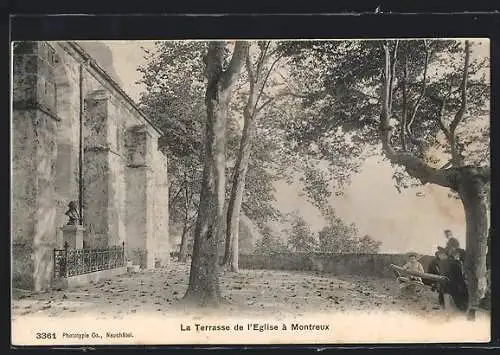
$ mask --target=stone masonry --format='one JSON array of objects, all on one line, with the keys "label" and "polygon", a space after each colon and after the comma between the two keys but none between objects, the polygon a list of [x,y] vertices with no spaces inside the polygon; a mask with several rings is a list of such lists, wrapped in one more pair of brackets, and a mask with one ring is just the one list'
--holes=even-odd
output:
[{"label": "stone masonry", "polygon": [[13,287],[38,291],[51,288],[53,281],[53,249],[63,247],[63,226],[68,222],[64,213],[70,200],[79,201],[84,231],[83,241],[85,248],[103,248],[125,244],[127,259],[144,268],[150,268],[167,263],[169,259],[168,226],[168,202],[167,158],[158,150],[157,140],[163,133],[156,129],[124,92],[82,48],[73,42],[18,42],[13,45],[12,177],[12,275]]}]

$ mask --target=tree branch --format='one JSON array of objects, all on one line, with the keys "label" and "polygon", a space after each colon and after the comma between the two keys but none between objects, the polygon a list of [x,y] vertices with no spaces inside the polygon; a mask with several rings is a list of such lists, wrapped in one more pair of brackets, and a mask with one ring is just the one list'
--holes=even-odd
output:
[{"label": "tree branch", "polygon": [[203,61],[205,64],[205,74],[209,82],[217,82],[217,77],[221,74],[222,70],[222,64],[224,56],[224,52],[226,47],[226,43],[219,41],[214,41],[209,43],[208,49],[207,53],[203,56]]},{"label": "tree branch", "polygon": [[452,122],[450,126],[451,133],[453,133],[458,125],[463,119],[465,112],[467,104],[467,90],[468,70],[470,58],[470,46],[469,41],[465,41],[465,54],[461,85],[460,89],[461,95],[461,105]]},{"label": "tree branch", "polygon": [[276,97],[277,96],[270,98],[264,102],[259,106],[256,109],[256,114],[261,112],[263,108],[264,108],[268,105],[274,101],[275,101]]},{"label": "tree branch", "polygon": [[391,96],[390,94],[392,77],[391,58],[388,42],[384,42],[385,63],[382,99],[382,108],[380,118],[380,129],[383,149],[386,156],[392,162],[404,166],[407,172],[412,176],[420,180],[422,184],[430,183],[434,183],[442,186],[449,187],[453,186],[446,171],[439,170],[431,167],[419,158],[409,153],[396,152],[391,144],[392,130],[389,123],[391,115],[389,100]]},{"label": "tree branch", "polygon": [[224,87],[228,88],[232,86],[237,78],[249,49],[249,43],[246,41],[237,41],[235,45],[233,53],[229,64],[226,70],[222,74],[221,82]]},{"label": "tree branch", "polygon": [[267,59],[266,56],[270,45],[270,41],[266,41],[263,49],[261,49],[257,63],[256,74],[255,83],[258,83],[260,78],[261,70],[262,72],[262,67]]},{"label": "tree branch", "polygon": [[402,92],[402,97],[403,103],[401,120],[400,131],[402,150],[405,151],[407,150],[406,140],[407,124],[408,101],[407,98],[407,90],[408,66],[407,55],[405,52],[403,69]]},{"label": "tree branch", "polygon": [[440,170],[444,170],[449,168],[453,165],[452,164],[451,160],[449,161],[441,167],[440,166]]},{"label": "tree branch", "polygon": [[425,52],[424,68],[422,85],[422,89],[413,109],[411,116],[406,128],[408,136],[413,140],[415,140],[411,127],[414,121],[420,105],[425,94],[427,86],[427,74],[429,61],[430,51],[426,40],[424,40],[424,44],[426,53]]},{"label": "tree branch", "polygon": [[445,99],[441,99],[435,98],[433,99],[438,102],[439,107],[437,117],[436,115],[436,120],[438,124],[439,127],[444,134],[446,139],[451,143],[450,138],[450,132],[448,128],[446,126],[443,119],[444,108],[445,106]]},{"label": "tree branch", "polygon": [[260,85],[261,87],[254,106],[253,110],[255,111],[258,103],[266,85],[266,84],[271,72],[273,71],[274,67],[277,63],[282,57],[282,56],[280,53],[271,64],[264,79]]},{"label": "tree branch", "polygon": [[185,182],[184,182],[179,186],[179,190],[172,196],[174,197],[169,198],[169,205],[171,205],[172,206],[178,197],[179,195],[182,191],[184,187]]},{"label": "tree branch", "polygon": [[390,81],[389,86],[390,84],[389,91],[389,111],[392,115],[393,94],[393,90],[395,74],[395,70],[397,61],[397,53],[399,42],[399,40],[396,40],[392,56],[392,64],[390,67]]},{"label": "tree branch", "polygon": [[246,59],[245,64],[246,62],[246,67],[248,74],[248,79],[250,87],[249,94],[249,98],[253,94],[255,85],[255,77],[253,71],[250,55],[249,50],[246,54]]},{"label": "tree branch", "polygon": [[462,122],[464,118],[467,105],[467,87],[468,73],[470,57],[470,46],[469,41],[465,41],[465,54],[461,85],[460,89],[461,93],[461,105],[454,118],[450,125],[449,131],[453,165],[458,166],[462,165],[463,161],[462,154],[462,149],[459,145],[457,141],[456,129],[458,125]]},{"label": "tree branch", "polygon": [[391,113],[390,108],[391,73],[390,68],[391,62],[389,50],[389,45],[387,41],[383,45],[384,49],[385,59],[385,64],[383,80],[384,82],[382,96],[382,107],[380,121],[380,129],[382,136],[382,141],[383,147],[386,153],[391,157],[396,155],[396,154],[391,144],[391,128],[389,124],[390,117]]},{"label": "tree branch", "polygon": [[194,221],[190,221],[190,222],[187,227],[186,230],[186,234],[194,225],[195,227],[195,223],[191,223]]},{"label": "tree branch", "polygon": [[256,108],[256,113],[258,113],[264,108],[271,103],[282,97],[290,96],[300,98],[306,98],[309,96],[294,93],[286,91],[283,92],[279,93],[278,93],[269,98]]},{"label": "tree branch", "polygon": [[[260,86],[260,77],[266,56],[267,51],[271,41],[263,42],[263,48],[260,47],[262,43],[259,41],[259,48],[261,48],[257,61],[257,64],[255,72],[253,72],[253,65],[251,61],[251,56],[249,51],[247,52],[246,57],[246,67],[248,72],[250,89],[249,90],[247,102],[244,109],[244,117],[245,121],[252,120],[257,112],[256,107],[258,102],[258,98],[255,93],[255,87]],[[265,83],[260,89],[259,96],[262,91],[264,87]]]}]

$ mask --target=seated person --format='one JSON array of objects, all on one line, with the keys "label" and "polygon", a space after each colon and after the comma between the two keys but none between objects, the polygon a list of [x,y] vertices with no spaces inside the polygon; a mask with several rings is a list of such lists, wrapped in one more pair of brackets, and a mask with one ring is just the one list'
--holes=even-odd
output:
[{"label": "seated person", "polygon": [[[404,266],[403,264],[403,269],[410,271],[418,272],[421,273],[425,273],[424,269],[422,265],[417,259],[417,254],[415,253],[410,253],[409,256],[409,260]],[[409,276],[409,280],[415,281],[422,282],[422,278],[415,276]]]},{"label": "seated person", "polygon": [[[435,254],[435,258],[433,258],[429,264],[428,268],[427,273],[437,275],[441,275],[440,268],[439,269],[440,260],[442,260],[447,259],[447,255],[445,249],[442,247],[438,246],[437,250]],[[433,286],[433,289],[436,289],[436,285],[437,286],[435,281],[428,280],[424,280],[424,284],[428,285]]]},{"label": "seated person", "polygon": [[[428,267],[428,273],[438,275],[443,275],[444,270],[440,270],[443,268],[442,264],[447,262],[448,257],[444,248],[438,246],[438,250],[435,254],[436,256],[430,263]],[[433,291],[438,291],[438,301],[441,306],[444,306],[444,296],[441,290],[443,288],[440,282],[432,281],[428,280],[424,280],[424,284],[431,286]]]}]

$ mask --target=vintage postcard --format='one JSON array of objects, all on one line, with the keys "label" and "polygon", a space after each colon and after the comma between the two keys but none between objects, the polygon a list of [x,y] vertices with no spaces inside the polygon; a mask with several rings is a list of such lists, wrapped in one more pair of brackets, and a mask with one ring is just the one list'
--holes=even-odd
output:
[{"label": "vintage postcard", "polygon": [[33,345],[321,344],[490,342],[490,46],[488,38],[394,39],[295,40],[73,41],[12,42],[11,71],[11,224],[12,346]]}]

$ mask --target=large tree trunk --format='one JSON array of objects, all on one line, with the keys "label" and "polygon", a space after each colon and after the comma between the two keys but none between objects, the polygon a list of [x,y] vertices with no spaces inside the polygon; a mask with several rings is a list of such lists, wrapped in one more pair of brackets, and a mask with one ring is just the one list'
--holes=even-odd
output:
[{"label": "large tree trunk", "polygon": [[201,305],[217,305],[220,301],[219,275],[218,270],[219,262],[218,243],[221,232],[224,228],[225,172],[225,140],[227,115],[232,89],[241,69],[242,61],[248,49],[248,44],[243,42],[236,43],[232,58],[226,70],[223,70],[226,51],[226,44],[222,42],[210,42],[206,59],[208,81],[205,99],[207,110],[207,117],[205,139],[205,149],[204,166],[199,206],[194,238],[193,255],[190,272],[189,284],[184,299]]},{"label": "large tree trunk", "polygon": [[245,184],[246,173],[247,173],[252,147],[252,143],[255,130],[255,121],[251,118],[245,118],[245,121],[236,164],[234,172],[227,214],[227,221],[225,247],[225,251],[223,263],[224,266],[234,272],[239,272],[238,258],[239,256],[239,227],[241,208]]},{"label": "large tree trunk", "polygon": [[213,304],[219,303],[220,295],[218,276],[218,245],[219,235],[224,223],[223,208],[225,195],[224,191],[225,179],[225,138],[226,116],[228,101],[223,92],[213,96],[220,96],[218,101],[210,101],[207,108],[207,124],[205,166],[204,170],[197,223],[196,225],[189,284],[185,299],[194,298],[202,304],[208,303]]},{"label": "large tree trunk", "polygon": [[476,309],[479,307],[480,301],[485,295],[487,287],[487,275],[486,260],[488,248],[487,244],[488,234],[488,223],[487,214],[488,208],[486,183],[481,177],[465,171],[459,178],[458,187],[459,193],[464,206],[466,221],[466,248],[465,270],[469,297],[468,312],[469,319],[474,319]]}]

